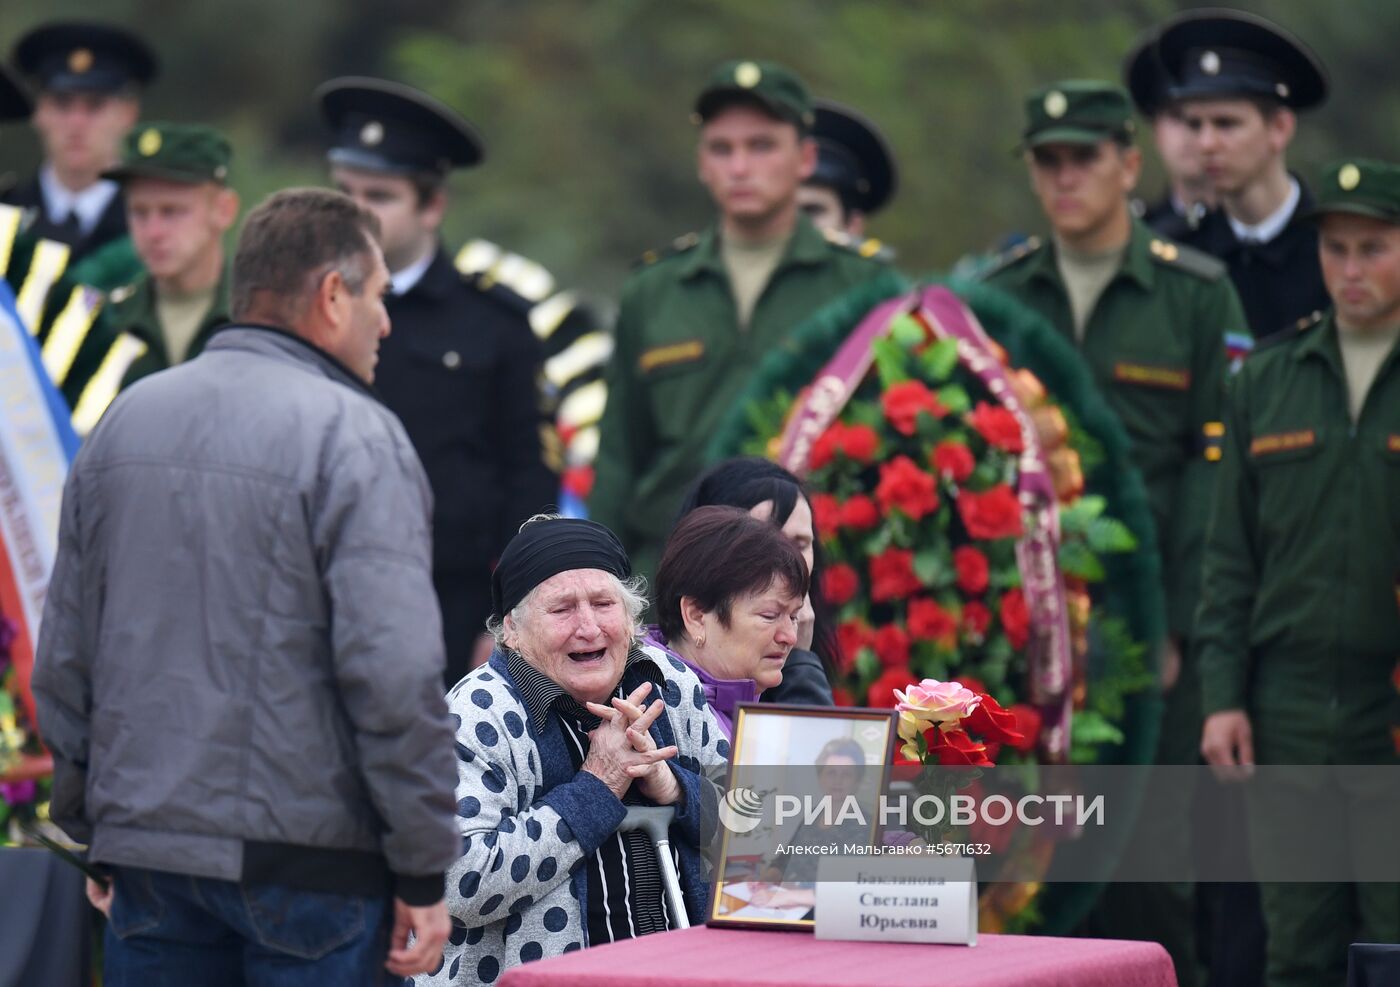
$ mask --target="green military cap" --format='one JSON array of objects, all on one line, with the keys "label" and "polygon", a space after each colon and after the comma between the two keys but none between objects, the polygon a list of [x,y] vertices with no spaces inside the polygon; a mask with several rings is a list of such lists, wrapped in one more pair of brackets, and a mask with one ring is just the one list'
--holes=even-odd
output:
[{"label": "green military cap", "polygon": [[810,130],[815,121],[815,112],[808,90],[799,76],[785,66],[769,61],[736,60],[724,63],[715,69],[696,101],[695,112],[700,121],[707,120],[723,107],[739,102],[757,104],[775,117],[795,124],[803,131]]},{"label": "green military cap", "polygon": [[1023,136],[1023,149],[1051,143],[1091,144],[1112,138],[1131,136],[1134,129],[1132,102],[1127,91],[1118,85],[1098,80],[1064,80],[1035,90],[1026,99],[1027,124]]},{"label": "green military cap", "polygon": [[1400,224],[1400,166],[1380,161],[1356,158],[1333,163],[1324,173],[1324,178],[1317,190],[1316,202],[1307,215],[1311,220],[1335,211],[1357,214]]},{"label": "green military cap", "polygon": [[221,133],[207,126],[169,123],[150,123],[136,126],[127,136],[124,143],[122,163],[102,174],[104,178],[120,181],[137,177],[147,177],[187,183],[226,182],[232,152],[230,143]]}]

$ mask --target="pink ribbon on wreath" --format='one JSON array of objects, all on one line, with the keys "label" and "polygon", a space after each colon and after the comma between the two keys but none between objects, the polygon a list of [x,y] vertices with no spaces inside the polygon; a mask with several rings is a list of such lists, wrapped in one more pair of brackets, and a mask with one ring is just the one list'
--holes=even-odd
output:
[{"label": "pink ribbon on wreath", "polygon": [[779,463],[799,476],[806,476],[813,444],[836,420],[874,363],[873,342],[887,333],[899,315],[915,311],[936,337],[955,340],[961,361],[1017,420],[1024,442],[1018,465],[1017,491],[1027,528],[1015,549],[1032,630],[1027,656],[1032,702],[1042,714],[1041,752],[1048,762],[1065,761],[1069,747],[1072,712],[1073,652],[1066,601],[1057,562],[1060,535],[1057,502],[1051,476],[1030,414],[1017,397],[1004,367],[995,355],[996,346],[968,308],[951,290],[941,286],[928,286],[921,290],[888,300],[870,312],[803,393],[781,436]]}]

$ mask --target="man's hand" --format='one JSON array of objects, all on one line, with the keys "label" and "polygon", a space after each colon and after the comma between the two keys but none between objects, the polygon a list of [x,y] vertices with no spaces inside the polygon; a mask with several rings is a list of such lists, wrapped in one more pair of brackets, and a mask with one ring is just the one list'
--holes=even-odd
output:
[{"label": "man's hand", "polygon": [[[636,722],[631,721],[630,714],[611,707],[588,702],[587,709],[602,721],[589,735],[591,748],[581,768],[593,774],[606,784],[619,799],[623,798],[634,780],[646,777],[656,769],[666,770],[663,762],[679,754],[675,745],[658,750],[645,731],[664,709],[664,702],[657,700]],[[645,683],[624,700],[615,700],[640,711],[638,705],[653,686]]]},{"label": "man's hand", "polygon": [[[433,970],[441,959],[444,945],[450,932],[450,920],[445,900],[426,906],[411,906],[396,897],[394,903],[394,923],[390,940],[390,947],[385,968],[394,976],[407,977]],[[414,941],[409,945],[410,932]]]},{"label": "man's hand", "polygon": [[1160,686],[1164,693],[1170,692],[1175,686],[1180,676],[1182,665],[1182,659],[1180,642],[1177,637],[1170,635],[1165,639],[1159,676]]},{"label": "man's hand", "polygon": [[1217,778],[1223,781],[1239,781],[1248,778],[1253,773],[1254,761],[1251,724],[1247,715],[1243,710],[1226,710],[1212,714],[1205,720],[1201,745],[1201,753],[1212,768]]},{"label": "man's hand", "polygon": [[114,894],[114,883],[110,881],[104,885],[89,877],[86,881],[86,896],[90,903],[107,918],[109,918]]}]

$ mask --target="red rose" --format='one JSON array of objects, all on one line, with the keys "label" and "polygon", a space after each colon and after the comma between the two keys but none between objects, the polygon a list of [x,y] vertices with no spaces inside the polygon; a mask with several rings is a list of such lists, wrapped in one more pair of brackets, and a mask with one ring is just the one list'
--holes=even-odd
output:
[{"label": "red rose", "polygon": [[861,464],[868,464],[875,458],[879,445],[879,436],[873,428],[865,425],[856,425],[845,428],[840,436],[839,447],[845,456]]},{"label": "red rose", "polygon": [[910,641],[904,630],[896,624],[881,626],[874,634],[873,647],[882,665],[888,668],[899,668],[908,665]]},{"label": "red rose", "polygon": [[865,495],[858,494],[848,499],[841,507],[841,522],[842,526],[858,531],[864,531],[872,529],[880,523],[880,514],[875,502]]},{"label": "red rose", "polygon": [[1038,741],[1042,726],[1042,715],[1039,710],[1029,704],[1017,703],[1010,708],[1010,712],[1016,719],[1016,731],[1021,737],[1020,742],[1010,742],[1013,748],[1023,753],[1028,753],[1034,749]]},{"label": "red rose", "polygon": [[966,421],[992,446],[1011,453],[1021,453],[1024,449],[1024,441],[1019,422],[1011,412],[1004,408],[983,402],[979,402],[971,413],[966,417]]},{"label": "red rose", "polygon": [[892,547],[870,560],[871,598],[874,603],[906,598],[922,587],[913,570],[913,552]]},{"label": "red rose", "polygon": [[925,598],[911,600],[908,606],[907,623],[910,635],[917,639],[935,642],[949,648],[955,647],[958,623],[956,619],[935,601]]},{"label": "red rose", "polygon": [[893,385],[881,395],[882,410],[897,432],[910,437],[915,433],[918,413],[924,411],[937,418],[947,415],[947,409],[942,406],[933,392],[922,381],[912,380]]},{"label": "red rose", "polygon": [[880,466],[880,480],[876,490],[876,498],[885,513],[896,507],[912,520],[917,521],[938,509],[939,503],[934,477],[921,470],[906,456],[897,456],[890,462]]},{"label": "red rose", "polygon": [[963,490],[958,493],[957,502],[958,511],[969,534],[975,539],[986,540],[1020,536],[1023,531],[1021,506],[1016,495],[1009,486],[1001,484],[981,494]]},{"label": "red rose", "polygon": [[1024,738],[1017,729],[1017,718],[1014,713],[1000,706],[992,696],[984,694],[980,703],[963,722],[963,726],[979,735],[984,741],[1015,744],[1023,742]]},{"label": "red rose", "polygon": [[959,484],[965,482],[973,473],[976,465],[972,452],[962,442],[943,441],[936,446],[932,454],[931,463],[937,473]]},{"label": "red rose", "polygon": [[1029,639],[1029,613],[1022,590],[1014,587],[1002,596],[1000,604],[1000,615],[1002,626],[1012,646],[1018,649],[1025,647]]},{"label": "red rose", "polygon": [[835,536],[838,532],[841,514],[840,506],[835,497],[829,494],[813,494],[810,498],[810,503],[814,523],[818,536],[823,538]]},{"label": "red rose", "polygon": [[855,596],[859,588],[859,575],[849,564],[837,563],[827,567],[823,574],[822,589],[827,602],[834,606],[841,606]]},{"label": "red rose", "polygon": [[874,633],[863,621],[851,620],[840,623],[837,628],[837,637],[839,646],[841,667],[843,671],[849,671],[853,666],[858,652],[864,647],[872,643]]},{"label": "red rose", "polygon": [[906,690],[911,683],[919,681],[907,667],[888,669],[872,682],[868,689],[866,700],[868,706],[879,708],[894,708],[898,701],[894,695],[893,689]]},{"label": "red rose", "polygon": [[832,688],[833,705],[839,707],[855,707],[855,700],[851,693],[847,690],[838,686]]},{"label": "red rose", "polygon": [[989,563],[982,552],[970,546],[963,546],[956,549],[953,554],[957,586],[961,591],[970,595],[980,594],[986,590],[989,580]]},{"label": "red rose", "polygon": [[564,472],[562,478],[562,485],[565,490],[582,500],[586,501],[591,493],[593,487],[595,476],[594,468],[590,465],[568,467]]},{"label": "red rose", "polygon": [[818,470],[829,464],[832,460],[841,443],[844,426],[839,422],[834,422],[813,444],[808,461],[809,470]]},{"label": "red rose", "polygon": [[962,612],[962,628],[967,637],[975,641],[981,641],[985,636],[991,624],[992,615],[989,609],[982,602],[973,600],[964,604]]},{"label": "red rose", "polygon": [[987,689],[983,682],[976,677],[959,675],[955,680],[965,688],[979,695],[987,695]]},{"label": "red rose", "polygon": [[936,757],[940,765],[949,766],[994,766],[993,762],[986,756],[986,746],[973,740],[963,730],[935,730],[930,735],[930,753]]}]

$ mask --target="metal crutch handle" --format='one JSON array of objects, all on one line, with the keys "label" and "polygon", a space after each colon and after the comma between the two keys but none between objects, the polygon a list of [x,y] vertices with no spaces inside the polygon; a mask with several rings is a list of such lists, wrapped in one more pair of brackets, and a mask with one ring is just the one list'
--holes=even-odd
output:
[{"label": "metal crutch handle", "polygon": [[675,806],[626,806],[626,816],[619,827],[619,831],[644,830],[651,840],[656,850],[669,906],[678,928],[689,928],[690,924],[684,903],[679,876],[670,852],[669,829],[675,815]]}]

